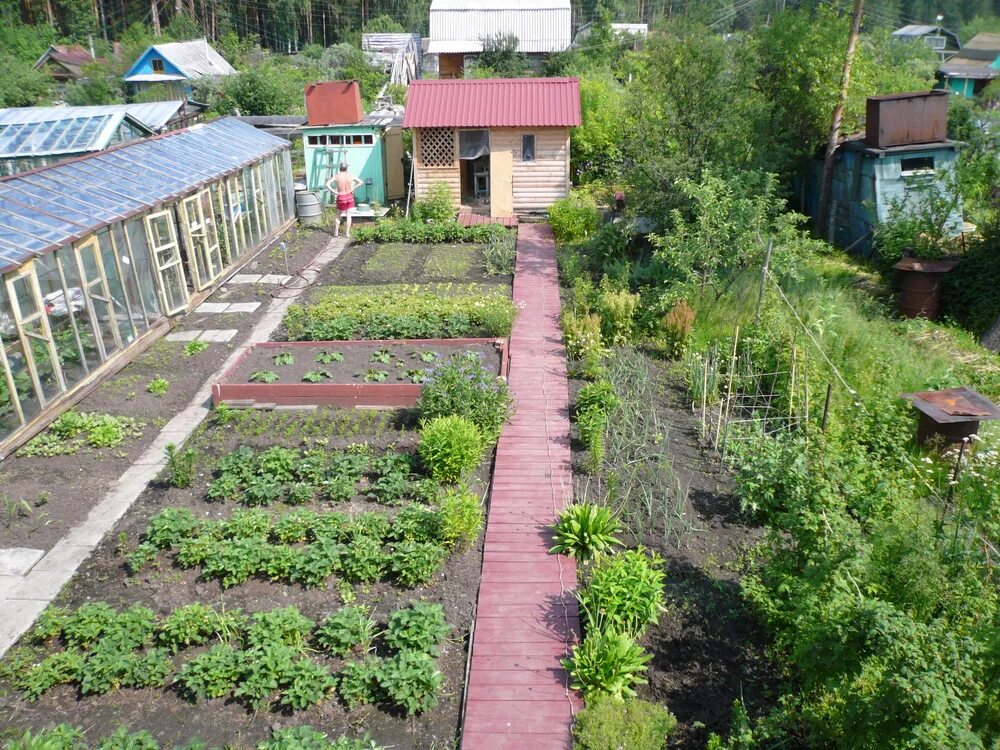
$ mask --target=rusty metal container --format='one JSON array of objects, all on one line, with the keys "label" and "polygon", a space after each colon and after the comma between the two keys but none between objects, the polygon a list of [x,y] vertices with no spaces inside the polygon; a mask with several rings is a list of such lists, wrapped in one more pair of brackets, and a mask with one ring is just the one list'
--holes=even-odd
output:
[{"label": "rusty metal container", "polygon": [[948,92],[937,90],[872,97],[867,98],[865,144],[871,148],[887,148],[895,146],[940,142],[947,139]]},{"label": "rusty metal container", "polygon": [[941,290],[944,274],[953,269],[957,265],[957,261],[936,260],[924,260],[916,258],[904,258],[892,267],[900,272],[900,282],[901,292],[899,302],[899,311],[902,316],[908,318],[925,318],[929,320],[937,320],[939,315]]},{"label": "rusty metal container", "polygon": [[354,124],[359,123],[364,117],[358,81],[329,81],[305,85],[305,100],[307,112],[307,124],[311,126]]},{"label": "rusty metal container", "polygon": [[920,445],[935,437],[943,439],[944,443],[959,443],[970,436],[978,433],[980,422],[994,420],[1000,417],[1000,410],[988,399],[972,389],[965,387],[959,387],[936,391],[930,391],[902,394],[902,398],[908,400],[920,413],[917,438]]}]

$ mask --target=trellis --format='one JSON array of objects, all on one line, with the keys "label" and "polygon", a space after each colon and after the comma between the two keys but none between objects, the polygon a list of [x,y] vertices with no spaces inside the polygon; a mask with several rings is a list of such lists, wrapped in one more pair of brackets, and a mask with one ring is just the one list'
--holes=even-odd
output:
[{"label": "trellis", "polygon": [[420,142],[421,162],[424,167],[451,167],[454,163],[454,132],[452,128],[426,128],[420,130]]}]

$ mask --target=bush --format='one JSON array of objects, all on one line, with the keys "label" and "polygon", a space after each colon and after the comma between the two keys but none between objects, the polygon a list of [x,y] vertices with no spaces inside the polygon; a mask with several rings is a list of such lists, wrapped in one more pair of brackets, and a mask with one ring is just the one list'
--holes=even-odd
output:
[{"label": "bush", "polygon": [[484,451],[484,442],[478,427],[471,421],[459,415],[452,415],[432,418],[424,423],[420,433],[419,456],[433,479],[443,482],[456,482],[477,467],[482,459]]},{"label": "bush", "polygon": [[667,356],[677,360],[682,357],[686,351],[691,332],[693,328],[696,312],[685,300],[680,300],[669,310],[662,320],[661,327]]},{"label": "bush", "polygon": [[664,576],[662,559],[654,553],[650,557],[640,548],[601,558],[595,565],[590,579],[580,592],[581,611],[584,616],[588,633],[599,629],[608,632],[622,633],[634,638],[640,638],[647,626],[656,622],[664,608]]},{"label": "bush", "polygon": [[557,241],[562,244],[580,241],[588,238],[598,231],[600,224],[600,216],[594,198],[589,194],[574,190],[568,196],[557,201],[550,206],[548,213],[549,220]]},{"label": "bush", "polygon": [[435,366],[424,383],[417,404],[424,419],[456,415],[467,418],[478,427],[483,438],[490,444],[496,441],[504,424],[510,415],[512,402],[507,383],[501,378],[495,377],[484,368],[477,357],[466,354],[454,354]]},{"label": "bush", "polygon": [[620,525],[617,519],[608,508],[587,503],[579,503],[568,506],[562,511],[554,528],[556,543],[548,552],[553,553],[560,553],[582,561],[589,560],[610,551],[614,545],[622,543],[614,536],[620,531]]},{"label": "bush", "polygon": [[635,696],[634,686],[648,683],[643,676],[646,664],[653,656],[646,653],[628,636],[620,633],[590,633],[580,645],[574,646],[571,658],[560,660],[571,678],[571,687],[582,692],[588,701],[592,696],[602,694],[621,699]]},{"label": "bush", "polygon": [[440,223],[454,220],[456,212],[455,198],[449,185],[443,182],[436,182],[431,185],[426,198],[414,201],[411,210],[412,215],[415,220],[422,223]]},{"label": "bush", "polygon": [[639,302],[639,295],[630,293],[623,289],[615,289],[603,282],[598,302],[598,308],[601,316],[602,330],[605,341],[616,346],[621,346],[629,343],[633,334],[634,321]]},{"label": "bush", "polygon": [[576,423],[581,441],[588,451],[588,471],[593,474],[600,473],[605,451],[605,445],[604,441],[607,428],[607,414],[599,408],[591,408],[577,413]]},{"label": "bush", "polygon": [[567,310],[562,315],[562,325],[567,352],[573,358],[581,362],[585,376],[593,378],[599,376],[602,368],[602,361],[606,354],[601,335],[601,316],[591,313],[578,313]]},{"label": "bush", "polygon": [[618,750],[623,747],[632,750],[662,750],[668,737],[675,729],[677,720],[665,707],[636,698],[621,700],[599,695],[589,700],[583,710],[576,716],[573,730],[574,750]]},{"label": "bush", "polygon": [[479,497],[467,490],[456,490],[446,495],[439,503],[442,529],[441,534],[444,541],[460,549],[466,549],[476,542],[481,532],[485,519],[485,515],[482,503]]},{"label": "bush", "polygon": [[439,223],[427,224],[409,219],[383,219],[371,224],[359,227],[354,230],[355,242],[396,243],[403,242],[421,244],[454,243],[458,242],[475,243],[491,243],[513,238],[512,231],[499,225],[478,225],[466,227],[451,219]]},{"label": "bush", "polygon": [[331,287],[320,292],[312,305],[291,305],[283,321],[290,340],[399,339],[422,338],[454,338],[480,334],[503,337],[510,335],[516,311],[513,302],[504,294],[486,290],[478,285],[445,285],[387,285],[376,287]]}]

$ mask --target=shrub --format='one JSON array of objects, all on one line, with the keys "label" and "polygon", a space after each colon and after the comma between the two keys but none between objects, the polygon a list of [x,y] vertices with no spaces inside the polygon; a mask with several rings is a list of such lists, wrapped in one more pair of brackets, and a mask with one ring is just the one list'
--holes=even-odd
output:
[{"label": "shrub", "polygon": [[456,415],[467,418],[475,424],[486,441],[492,443],[497,440],[503,425],[510,416],[512,400],[507,383],[502,378],[494,377],[483,367],[478,358],[462,354],[453,354],[435,367],[423,385],[417,405],[424,419]]},{"label": "shrub", "polygon": [[556,543],[548,552],[564,554],[581,561],[586,561],[610,551],[614,545],[622,543],[614,536],[620,531],[620,525],[616,517],[608,508],[587,503],[571,504],[562,511],[554,528]]},{"label": "shrub", "polygon": [[601,317],[602,332],[606,341],[616,346],[621,346],[630,342],[633,334],[634,321],[639,301],[639,295],[630,293],[626,290],[611,288],[608,284],[603,284],[598,301],[598,306]]},{"label": "shrub", "polygon": [[456,490],[447,494],[439,503],[441,524],[441,535],[444,541],[460,549],[468,548],[477,540],[483,527],[485,515],[482,503],[479,497],[467,490]]},{"label": "shrub", "polygon": [[583,240],[596,233],[600,225],[600,218],[595,199],[589,194],[574,190],[566,197],[558,200],[550,206],[548,213],[549,221],[558,242],[562,244]]},{"label": "shrub", "polygon": [[663,317],[661,325],[665,348],[668,356],[675,359],[682,357],[686,351],[691,332],[693,328],[696,312],[685,300],[679,300]]},{"label": "shrub", "polygon": [[427,197],[421,200],[415,200],[410,210],[415,220],[424,223],[439,223],[453,220],[456,212],[455,198],[449,185],[444,182],[435,182],[429,186]]},{"label": "shrub", "polygon": [[433,418],[423,423],[420,433],[419,454],[432,479],[443,482],[455,482],[476,468],[482,460],[484,449],[484,442],[478,427],[467,418],[457,415],[452,415]]},{"label": "shrub", "polygon": [[646,664],[653,656],[646,654],[629,636],[619,633],[597,633],[588,634],[582,644],[573,647],[572,657],[560,660],[570,676],[572,689],[581,691],[588,700],[595,695],[605,694],[620,700],[635,695],[634,686],[648,683],[643,676]]},{"label": "shrub", "polygon": [[618,750],[623,747],[632,750],[662,750],[668,736],[676,729],[677,720],[665,707],[636,698],[617,700],[608,696],[596,695],[589,700],[582,711],[576,715],[573,731],[574,750]]},{"label": "shrub", "polygon": [[655,552],[648,556],[642,548],[606,556],[597,561],[587,584],[580,592],[581,610],[584,615],[588,631],[602,629],[608,632],[617,632],[639,639],[648,625],[656,622],[664,608],[664,582],[663,561]]},{"label": "shrub", "polygon": [[606,354],[602,341],[601,330],[601,319],[599,315],[591,313],[576,313],[567,309],[562,316],[562,325],[567,352],[573,358],[579,360],[582,364],[585,376],[593,378],[599,376],[602,366],[602,361]]}]

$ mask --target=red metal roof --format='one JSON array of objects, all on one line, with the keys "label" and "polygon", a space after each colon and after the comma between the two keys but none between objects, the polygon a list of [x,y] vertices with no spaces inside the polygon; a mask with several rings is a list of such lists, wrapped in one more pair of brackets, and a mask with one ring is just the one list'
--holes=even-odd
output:
[{"label": "red metal roof", "polygon": [[76,45],[52,45],[52,52],[50,56],[60,62],[64,62],[75,65],[83,65],[91,63],[94,59],[87,50],[80,46]]},{"label": "red metal roof", "polygon": [[579,82],[578,78],[524,78],[518,79],[420,80],[410,83],[403,126],[410,128],[440,127],[574,127],[581,124]]}]

